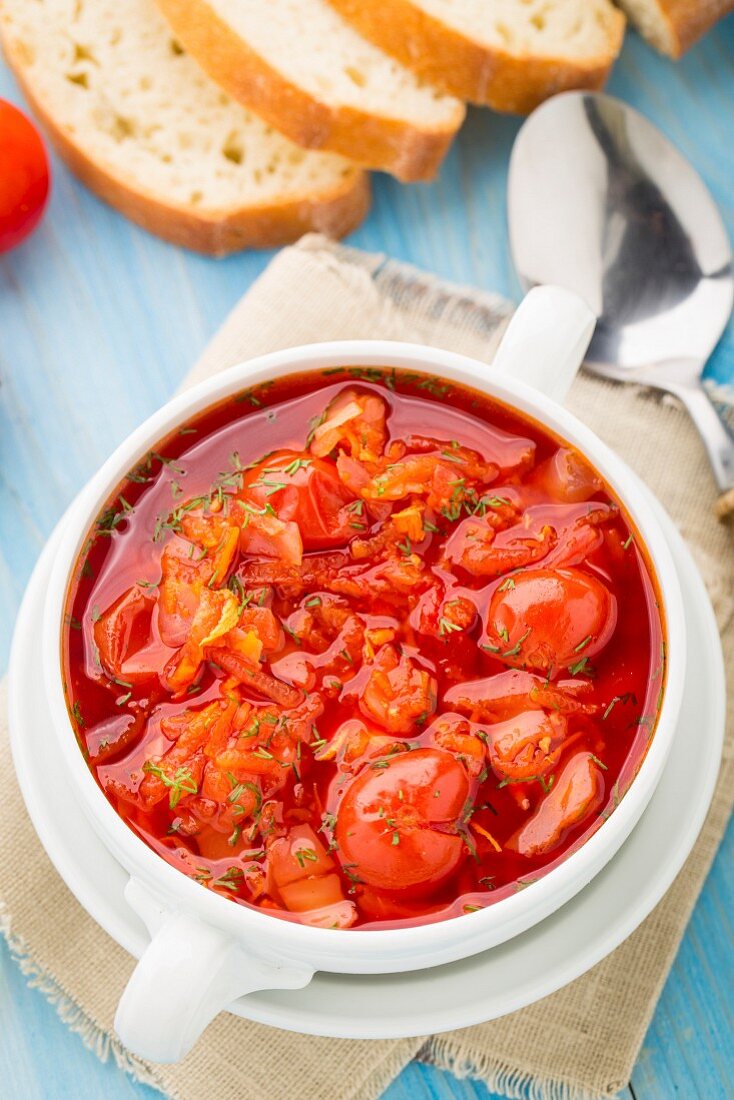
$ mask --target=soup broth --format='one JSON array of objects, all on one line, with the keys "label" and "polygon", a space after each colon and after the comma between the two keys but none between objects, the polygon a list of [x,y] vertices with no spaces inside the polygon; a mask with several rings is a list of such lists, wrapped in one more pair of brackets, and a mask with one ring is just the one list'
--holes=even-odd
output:
[{"label": "soup broth", "polygon": [[342,368],[288,377],[244,392],[189,421],[133,469],[90,531],[70,587],[61,652],[70,717],[92,773],[117,813],[157,854],[210,891],[282,918],[326,928],[396,927],[471,913],[535,883],[600,827],[630,787],[653,733],[666,675],[663,627],[651,569],[628,518],[595,470],[572,448],[529,419],[466,387],[425,375],[368,369]]}]

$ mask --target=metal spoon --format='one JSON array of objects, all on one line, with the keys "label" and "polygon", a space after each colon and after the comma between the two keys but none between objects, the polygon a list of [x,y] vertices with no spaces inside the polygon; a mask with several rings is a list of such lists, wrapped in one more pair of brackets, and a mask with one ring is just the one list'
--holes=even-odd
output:
[{"label": "metal spoon", "polygon": [[611,96],[570,92],[550,99],[529,117],[518,134],[511,157],[508,186],[509,236],[514,262],[524,288],[549,283],[570,288],[587,301],[599,320],[584,365],[600,376],[651,386],[674,394],[686,406],[704,442],[721,496],[716,510],[722,516],[734,511],[734,442],[702,386],[701,373],[728,322],[734,302],[731,247],[716,205],[700,177],[677,149],[644,116]]}]

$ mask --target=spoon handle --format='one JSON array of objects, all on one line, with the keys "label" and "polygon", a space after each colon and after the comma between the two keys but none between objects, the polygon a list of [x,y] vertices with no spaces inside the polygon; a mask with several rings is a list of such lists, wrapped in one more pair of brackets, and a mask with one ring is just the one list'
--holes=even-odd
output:
[{"label": "spoon handle", "polygon": [[720,417],[699,379],[692,379],[684,383],[666,384],[665,388],[675,395],[683,403],[696,426],[706,449],[711,465],[716,483],[721,495],[717,503],[716,510],[720,519],[725,519],[734,512],[734,439]]}]

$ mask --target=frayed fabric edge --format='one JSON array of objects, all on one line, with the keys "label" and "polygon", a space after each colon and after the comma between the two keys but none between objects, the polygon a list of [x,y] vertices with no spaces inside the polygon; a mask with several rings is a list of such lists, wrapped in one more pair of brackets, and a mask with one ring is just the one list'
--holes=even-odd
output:
[{"label": "frayed fabric edge", "polygon": [[440,1036],[430,1039],[417,1055],[419,1061],[450,1073],[459,1079],[475,1079],[485,1084],[490,1091],[500,1094],[510,1100],[613,1100],[627,1083],[621,1082],[593,1091],[569,1081],[540,1077],[488,1056],[475,1060],[456,1052],[451,1042]]},{"label": "frayed fabric edge", "polygon": [[55,1009],[62,1023],[80,1038],[84,1046],[104,1063],[112,1057],[117,1066],[139,1083],[147,1085],[166,1095],[166,1090],[149,1066],[130,1053],[117,1038],[98,1026],[63,989],[56,980],[37,963],[24,940],[12,932],[12,919],[4,902],[0,901],[0,933],[7,943],[13,961],[18,965],[30,988],[38,989]]}]

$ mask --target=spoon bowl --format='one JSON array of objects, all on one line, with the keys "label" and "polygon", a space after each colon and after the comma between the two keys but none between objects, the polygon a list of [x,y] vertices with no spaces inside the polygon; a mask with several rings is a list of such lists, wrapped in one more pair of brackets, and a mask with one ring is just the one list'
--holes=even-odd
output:
[{"label": "spoon bowl", "polygon": [[734,443],[703,389],[700,376],[727,324],[734,305],[732,250],[719,211],[701,178],[678,150],[642,115],[617,99],[594,93],[565,93],[548,101],[532,114],[520,130],[511,156],[508,187],[509,238],[514,262],[524,289],[548,283],[567,287],[586,300],[598,318],[585,367],[605,377],[649,385],[675,394],[687,406],[705,443],[722,499],[722,511],[734,508]]}]

